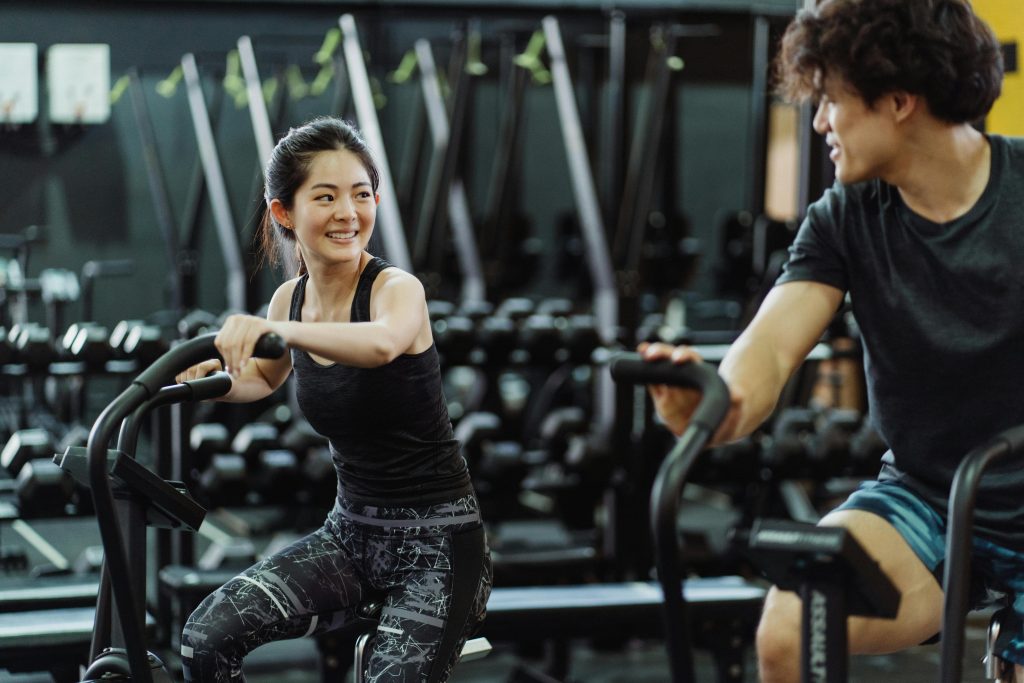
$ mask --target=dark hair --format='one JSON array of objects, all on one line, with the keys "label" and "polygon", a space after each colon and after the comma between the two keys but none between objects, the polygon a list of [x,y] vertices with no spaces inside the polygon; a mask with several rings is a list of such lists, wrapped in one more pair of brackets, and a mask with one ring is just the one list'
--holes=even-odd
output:
[{"label": "dark hair", "polygon": [[824,76],[837,76],[853,87],[870,107],[884,94],[900,90],[924,97],[933,116],[951,123],[973,123],[985,116],[1000,93],[1003,71],[1001,48],[989,26],[974,14],[967,0],[826,0],[813,10],[802,10],[786,30],[776,62],[775,74],[779,93],[793,101],[818,100],[823,93]]},{"label": "dark hair", "polygon": [[269,208],[270,200],[277,199],[289,210],[293,205],[295,193],[308,178],[313,158],[320,152],[344,149],[356,155],[368,173],[373,193],[377,191],[380,179],[377,167],[365,142],[356,128],[344,120],[333,117],[318,117],[297,128],[291,128],[287,134],[279,140],[273,151],[264,171],[265,211],[259,234],[260,250],[265,260],[269,260],[272,265],[280,263],[283,249],[289,246],[294,249],[298,263],[298,274],[302,275],[306,270],[292,230],[287,229],[278,224]]}]

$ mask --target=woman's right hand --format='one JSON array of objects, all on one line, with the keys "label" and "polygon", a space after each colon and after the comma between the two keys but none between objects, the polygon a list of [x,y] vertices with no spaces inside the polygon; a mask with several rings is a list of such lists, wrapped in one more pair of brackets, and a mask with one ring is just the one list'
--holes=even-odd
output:
[{"label": "woman's right hand", "polygon": [[215,372],[223,370],[221,363],[218,359],[212,359],[201,362],[176,375],[176,382],[180,383],[203,378]]}]

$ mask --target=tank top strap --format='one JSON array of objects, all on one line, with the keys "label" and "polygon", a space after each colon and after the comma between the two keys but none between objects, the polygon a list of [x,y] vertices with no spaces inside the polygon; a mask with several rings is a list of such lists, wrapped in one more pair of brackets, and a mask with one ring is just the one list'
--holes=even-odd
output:
[{"label": "tank top strap", "polygon": [[289,320],[294,321],[301,321],[301,312],[304,299],[304,292],[309,275],[305,272],[299,279],[293,291],[289,316]]},{"label": "tank top strap", "polygon": [[351,322],[370,322],[370,299],[373,284],[381,271],[393,265],[381,257],[373,257],[364,269],[358,282],[351,313]]}]

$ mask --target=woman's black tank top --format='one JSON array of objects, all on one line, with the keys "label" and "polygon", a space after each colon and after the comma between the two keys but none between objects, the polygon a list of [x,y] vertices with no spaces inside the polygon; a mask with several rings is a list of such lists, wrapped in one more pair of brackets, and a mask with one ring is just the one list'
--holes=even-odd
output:
[{"label": "woman's black tank top", "polygon": [[[453,432],[442,388],[438,355],[434,345],[419,354],[406,354],[379,368],[358,368],[339,364],[321,365],[303,350],[290,350],[297,384],[298,405],[313,428],[329,439],[339,482],[339,493],[358,503],[397,505],[422,505],[448,501],[472,493],[468,470]],[[349,319],[354,323],[370,321],[370,299],[372,286],[378,274],[391,264],[376,256],[367,264],[358,281]],[[290,320],[300,321],[308,274],[298,280],[292,298]]]}]

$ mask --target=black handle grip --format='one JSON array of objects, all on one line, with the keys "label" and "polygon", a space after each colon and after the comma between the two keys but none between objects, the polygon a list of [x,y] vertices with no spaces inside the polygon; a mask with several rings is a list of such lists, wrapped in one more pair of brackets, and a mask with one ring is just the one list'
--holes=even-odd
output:
[{"label": "black handle grip", "polygon": [[637,353],[621,353],[613,357],[610,363],[611,376],[618,382],[638,384],[662,384],[704,390],[715,385],[720,381],[714,368],[703,363],[695,363],[675,364],[668,360],[646,361]]},{"label": "black handle grip", "polygon": [[258,358],[275,359],[282,357],[285,353],[287,348],[283,339],[279,336],[273,333],[269,333],[262,336],[257,342],[254,349],[253,356]]},{"label": "black handle grip", "polygon": [[191,392],[191,400],[198,401],[217,398],[226,394],[231,390],[232,382],[231,376],[224,372],[216,372],[204,378],[184,382],[183,384],[190,388]]},{"label": "black handle grip", "polygon": [[[220,357],[215,346],[216,333],[209,333],[181,343],[173,347],[153,362],[145,371],[135,378],[134,383],[145,387],[149,396],[155,395],[162,387],[171,382],[177,374],[198,363]],[[254,357],[265,358],[279,358],[285,353],[286,347],[284,340],[275,334],[267,333],[259,339],[254,350]]]},{"label": "black handle grip", "polygon": [[702,391],[702,398],[690,421],[713,432],[725,417],[730,404],[730,396],[728,388],[713,366],[702,362],[675,364],[667,360],[645,361],[638,353],[622,353],[613,357],[610,363],[611,375],[616,381],[637,384],[663,384],[696,389]]}]

